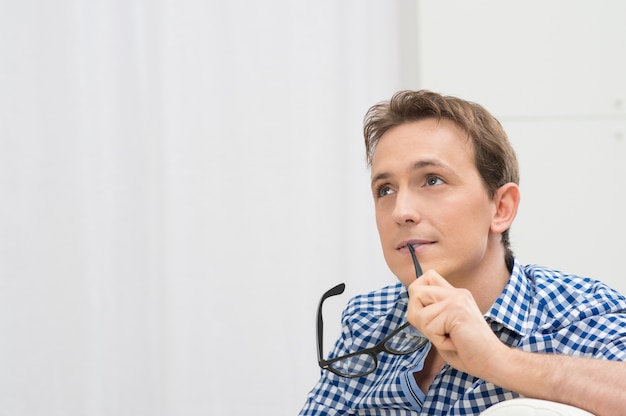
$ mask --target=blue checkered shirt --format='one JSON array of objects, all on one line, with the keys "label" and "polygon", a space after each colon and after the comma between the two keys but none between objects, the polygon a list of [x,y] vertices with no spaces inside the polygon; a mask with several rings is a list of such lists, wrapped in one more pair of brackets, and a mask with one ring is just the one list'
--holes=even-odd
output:
[{"label": "blue checkered shirt", "polygon": [[[533,265],[521,266],[516,259],[510,280],[485,317],[495,334],[506,344],[525,351],[555,353],[621,361],[626,360],[626,298],[599,281],[575,276]],[[301,416],[324,415],[476,415],[498,402],[518,397],[517,393],[505,389],[446,365],[435,378],[426,395],[419,389],[412,374],[422,369],[430,344],[410,355],[396,356],[383,352],[378,355],[379,365],[373,373],[363,377],[350,379],[322,370],[320,380],[311,391],[301,412]],[[342,313],[342,333],[330,354],[330,358],[373,346],[405,321],[408,297],[406,286],[399,283],[353,298]]]}]

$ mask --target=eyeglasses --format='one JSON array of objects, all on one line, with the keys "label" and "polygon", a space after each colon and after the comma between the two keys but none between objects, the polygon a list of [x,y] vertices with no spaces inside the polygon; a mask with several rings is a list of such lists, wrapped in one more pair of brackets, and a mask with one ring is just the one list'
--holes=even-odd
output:
[{"label": "eyeglasses", "polygon": [[[346,285],[342,283],[325,292],[320,299],[317,315],[317,343],[318,363],[321,368],[343,377],[352,378],[362,377],[373,372],[378,366],[377,354],[385,352],[395,355],[403,355],[410,354],[420,349],[429,341],[407,322],[397,328],[376,345],[372,347],[364,349],[345,355],[326,360],[322,358],[323,342],[323,330],[322,305],[327,298],[342,294]],[[417,277],[421,276],[422,270],[415,254],[412,245],[407,245],[412,257]]]}]

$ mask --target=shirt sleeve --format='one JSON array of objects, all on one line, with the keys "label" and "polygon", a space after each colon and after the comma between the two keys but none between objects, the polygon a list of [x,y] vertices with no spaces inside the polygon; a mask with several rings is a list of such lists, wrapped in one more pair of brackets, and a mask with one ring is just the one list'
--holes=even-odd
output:
[{"label": "shirt sleeve", "polygon": [[616,361],[626,361],[626,314],[607,314],[587,317],[562,328],[548,337],[544,337],[544,342],[552,347],[545,348],[549,352],[557,352],[569,355]]},{"label": "shirt sleeve", "polygon": [[305,403],[299,414],[301,416],[330,416],[347,414],[351,406],[347,403],[343,394],[343,389],[340,383],[336,381],[337,376],[327,371],[322,371],[320,379],[308,395]]},{"label": "shirt sleeve", "polygon": [[600,345],[592,350],[594,358],[604,359],[614,361],[626,361],[626,314],[612,314],[610,315],[605,315],[595,320],[593,327],[598,329],[597,341]]}]

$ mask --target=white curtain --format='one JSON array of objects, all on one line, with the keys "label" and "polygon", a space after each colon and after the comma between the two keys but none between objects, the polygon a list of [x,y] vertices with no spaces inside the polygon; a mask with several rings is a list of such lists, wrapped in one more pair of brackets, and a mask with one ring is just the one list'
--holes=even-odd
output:
[{"label": "white curtain", "polygon": [[361,134],[361,120],[366,108],[401,88],[415,87],[414,2],[365,0],[300,2],[291,0],[249,1],[136,0],[51,2],[43,0],[0,1],[0,415],[295,415],[317,377],[314,330],[317,301],[322,292],[338,282],[347,282],[348,292],[326,310],[328,348],[341,307],[350,295],[393,281],[382,260],[374,225]]}]

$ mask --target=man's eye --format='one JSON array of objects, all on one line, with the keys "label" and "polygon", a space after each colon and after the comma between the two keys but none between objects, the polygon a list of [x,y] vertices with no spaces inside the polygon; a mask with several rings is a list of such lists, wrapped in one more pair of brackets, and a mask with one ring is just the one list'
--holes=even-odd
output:
[{"label": "man's eye", "polygon": [[390,187],[386,185],[383,185],[379,187],[377,191],[377,196],[380,197],[382,197],[391,194],[393,191]]},{"label": "man's eye", "polygon": [[429,186],[434,186],[439,185],[444,183],[444,181],[440,178],[437,176],[429,176],[426,180],[426,185]]}]

